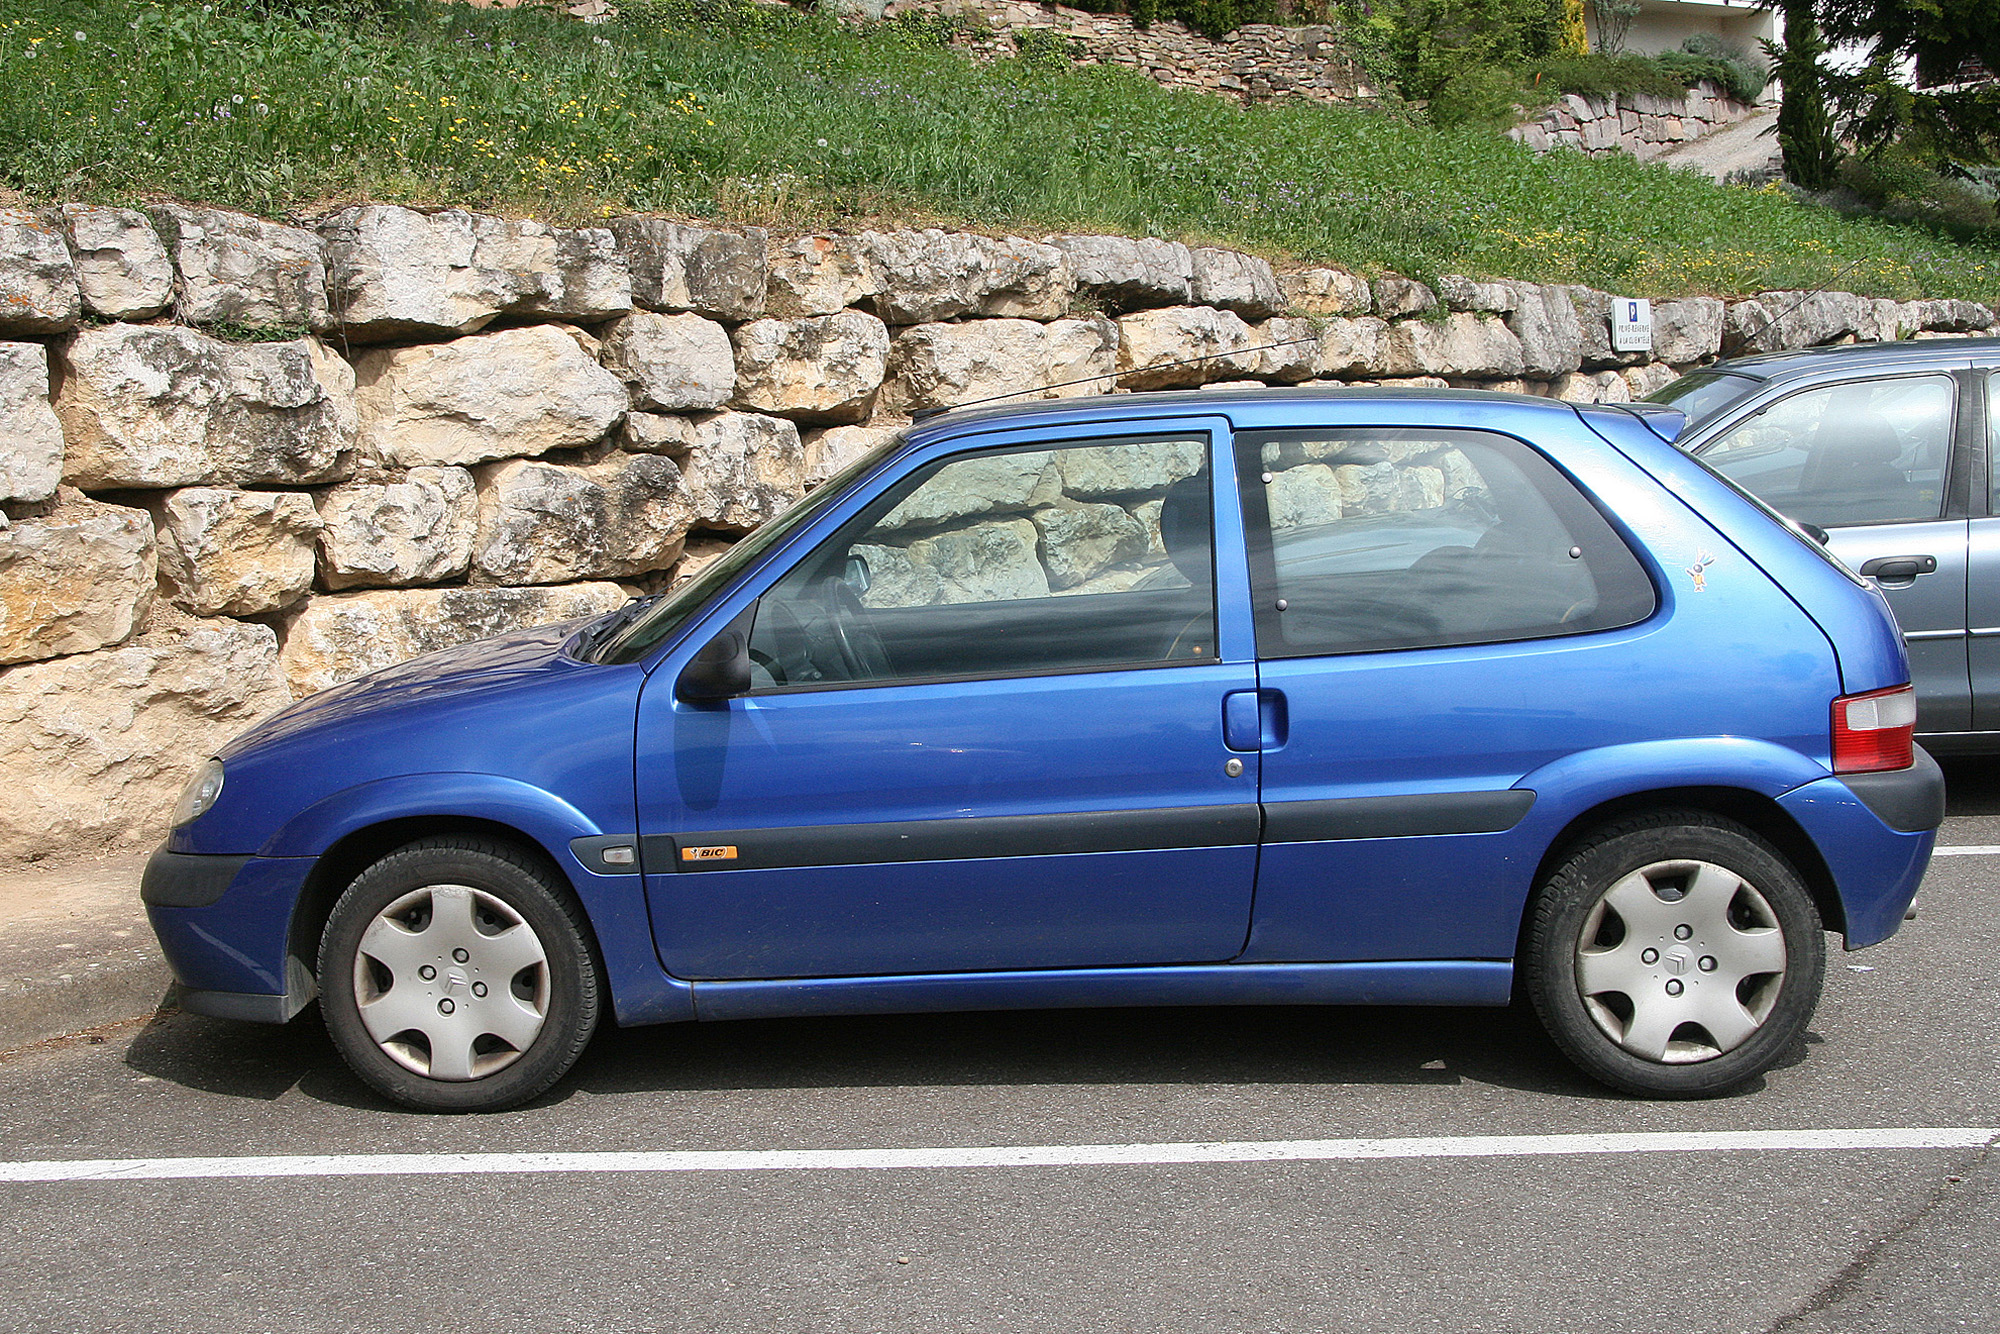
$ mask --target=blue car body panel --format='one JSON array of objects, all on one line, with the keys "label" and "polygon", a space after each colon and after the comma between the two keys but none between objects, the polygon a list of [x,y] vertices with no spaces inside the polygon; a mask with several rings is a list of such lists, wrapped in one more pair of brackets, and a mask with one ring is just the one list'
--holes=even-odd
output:
[{"label": "blue car body panel", "polygon": [[[1630,414],[1492,394],[1270,391],[1247,395],[1141,396],[965,413],[921,424],[823,510],[751,562],[639,662],[600,666],[568,654],[576,626],[546,628],[431,655],[327,690],[251,730],[221,752],[228,780],[216,808],[171,834],[174,853],[250,858],[217,903],[151,910],[182,983],[219,992],[282,994],[298,894],[316,860],[352,836],[431,821],[511,830],[540,849],[573,885],[597,936],[618,1020],[1080,1004],[1505,1002],[1523,908],[1551,846],[1600,805],[1667,789],[1729,789],[1778,803],[1820,850],[1842,901],[1850,945],[1890,934],[1923,872],[1933,835],[1892,831],[1828,771],[1831,699],[1907,680],[1901,646],[1883,604]],[[1199,433],[1210,442],[1218,637],[1214,660],[1199,665],[766,693],[709,705],[676,700],[673,684],[691,657],[798,559],[914,467],[967,449],[1163,432]],[[1298,425],[1436,427],[1500,432],[1530,443],[1587,490],[1655,584],[1655,613],[1622,629],[1528,641],[1258,662],[1232,435]],[[689,866],[684,853],[776,831],[763,864]],[[610,872],[571,844],[629,838],[639,854],[630,873]]]}]

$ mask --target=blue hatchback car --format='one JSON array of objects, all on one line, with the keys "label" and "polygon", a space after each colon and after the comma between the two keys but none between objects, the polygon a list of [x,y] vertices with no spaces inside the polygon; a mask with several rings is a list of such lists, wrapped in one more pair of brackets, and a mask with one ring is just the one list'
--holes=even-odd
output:
[{"label": "blue hatchback car", "polygon": [[1704,1096],[1741,1088],[1800,1040],[1822,985],[1827,929],[1859,949],[1895,932],[1925,870],[1944,802],[1940,771],[1912,740],[1915,709],[1903,645],[1880,594],[1806,536],[1672,444],[1683,416],[1658,405],[1589,407],[1471,392],[1269,390],[1098,398],[954,413],[914,425],[668,595],[604,616],[441,652],[337,686],[267,720],[225,748],[191,784],[143,891],[189,1011],[284,1023],[316,997],[335,1043],[361,1078],[397,1102],[434,1110],[499,1109],[542,1093],[576,1061],[597,1024],[967,1009],[1236,1003],[1533,1005],[1558,1047],[1596,1078],[1644,1096]]}]

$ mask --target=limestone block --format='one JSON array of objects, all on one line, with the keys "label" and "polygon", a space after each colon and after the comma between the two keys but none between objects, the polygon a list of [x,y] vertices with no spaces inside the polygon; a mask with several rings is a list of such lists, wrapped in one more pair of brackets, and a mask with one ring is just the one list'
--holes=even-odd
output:
[{"label": "limestone block", "polygon": [[1504,322],[1496,318],[1463,312],[1451,315],[1445,321],[1405,320],[1391,324],[1384,369],[1389,376],[1431,375],[1495,379],[1521,376],[1525,369],[1521,344]]},{"label": "limestone block", "polygon": [[1725,308],[1723,342],[1724,355],[1733,356],[1752,350],[1752,344],[1761,337],[1770,325],[1772,316],[1760,300],[1752,298],[1727,303]]},{"label": "limestone block", "polygon": [[1119,505],[1068,501],[1036,511],[1030,518],[1041,540],[1041,558],[1051,590],[1062,590],[1080,586],[1112,566],[1145,556],[1149,545],[1146,527]]},{"label": "limestone block", "polygon": [[1971,301],[1951,299],[1928,299],[1906,303],[1917,327],[1927,331],[1950,332],[1979,332],[1991,329],[1996,324],[1993,309]]},{"label": "limestone block", "polygon": [[[1759,292],[1755,307],[1736,311],[1749,303],[1736,303],[1726,321],[1724,340],[1726,350],[1764,352],[1827,344],[1854,333],[1873,317],[1872,309],[1864,299],[1847,292],[1820,291],[1809,293],[1794,291]],[[1728,348],[1734,337],[1736,348]]]},{"label": "limestone block", "polygon": [[321,521],[310,496],[294,492],[249,492],[192,486],[158,494],[148,499],[157,537],[159,588],[175,605],[198,616],[252,616],[280,609],[302,598],[311,588]]},{"label": "limestone block", "polygon": [[784,319],[836,313],[876,297],[881,285],[869,258],[866,242],[860,237],[818,234],[787,240],[770,240],[767,247],[768,291],[765,314]]},{"label": "limestone block", "polygon": [[1425,284],[1396,275],[1388,275],[1372,281],[1371,288],[1376,313],[1386,319],[1394,319],[1426,313],[1437,308],[1438,302],[1435,293]]},{"label": "limestone block", "polygon": [[675,457],[683,457],[691,450],[694,440],[694,425],[687,418],[653,413],[633,412],[628,415],[620,428],[618,439],[620,447],[631,452],[666,454]]},{"label": "limestone block", "polygon": [[1921,319],[1913,308],[1921,303],[1905,303],[1884,299],[1865,299],[1861,316],[1857,323],[1856,340],[1863,342],[1897,342],[1922,328]]},{"label": "limestone block", "polygon": [[1066,258],[1058,247],[1016,238],[1000,239],[929,229],[888,233],[867,232],[860,238],[877,287],[872,304],[886,322],[899,325],[924,323],[971,314],[1053,320],[1067,311],[1072,279]]},{"label": "limestone block", "polygon": [[868,415],[887,372],[889,333],[879,318],[856,310],[831,315],[806,317],[796,320],[762,319],[741,326],[734,332],[738,401],[756,411],[816,422],[858,422]]},{"label": "limestone block", "polygon": [[1303,315],[1367,314],[1372,308],[1372,295],[1366,280],[1342,270],[1327,268],[1312,268],[1297,272],[1278,275],[1278,284],[1290,310]]},{"label": "limestone block", "polygon": [[54,495],[62,473],[65,445],[61,427],[49,400],[49,369],[46,349],[36,343],[0,343],[0,500],[39,501]]},{"label": "limestone block", "polygon": [[1050,236],[1047,242],[1068,257],[1075,289],[1116,312],[1185,305],[1192,299],[1193,263],[1191,252],[1183,244],[1151,238],[1136,240],[1120,237],[1081,235]]},{"label": "limestone block", "polygon": [[153,523],[144,511],[92,501],[68,490],[59,504],[43,517],[17,520],[0,528],[0,665],[86,652],[127,640],[144,620],[154,592],[155,550]]},{"label": "limestone block", "polygon": [[60,228],[51,218],[37,212],[0,208],[0,335],[42,335],[66,332],[76,327],[83,308],[74,267]]},{"label": "limestone block", "polygon": [[0,798],[0,857],[24,859],[55,849],[121,850],[158,842],[178,794],[198,766],[234,734],[291,701],[278,670],[276,637],[268,626],[222,621],[148,635],[123,647],[0,671],[0,765],[12,778]]},{"label": "limestone block", "polygon": [[1645,398],[1679,379],[1681,374],[1674,367],[1663,362],[1655,362],[1624,370],[1618,373],[1626,383],[1632,400],[1637,401]]},{"label": "limestone block", "polygon": [[1505,314],[1513,311],[1519,303],[1518,290],[1512,285],[1502,282],[1482,282],[1455,275],[1441,277],[1437,286],[1437,295],[1442,298],[1450,311]]},{"label": "limestone block", "polygon": [[913,542],[908,550],[911,561],[929,569],[940,583],[940,602],[984,602],[1049,596],[1049,579],[1037,557],[1038,535],[1035,525],[1024,518],[976,524]]},{"label": "limestone block", "polygon": [[90,313],[109,319],[146,319],[161,312],[172,301],[174,273],[172,262],[150,219],[134,210],[70,204],[63,209],[65,230],[73,253],[77,280],[84,306]]},{"label": "limestone block", "polygon": [[630,386],[634,407],[656,410],[715,409],[725,404],[736,390],[736,367],[729,333],[721,324],[691,313],[664,315],[648,311],[636,311],[616,321],[605,334],[603,345],[604,364]]},{"label": "limestone block", "polygon": [[1653,327],[1653,356],[1655,360],[1677,366],[1692,364],[1718,355],[1721,349],[1724,319],[1724,304],[1715,298],[1691,297],[1672,301],[1655,302],[1652,307]]},{"label": "limestone block", "polygon": [[187,328],[117,324],[82,330],[57,348],[59,388],[53,405],[67,436],[66,480],[87,490],[117,487],[161,488],[203,483],[298,484],[340,480],[353,471],[357,432],[353,373],[340,357],[313,339],[249,345],[227,344]]},{"label": "limestone block", "polygon": [[361,445],[371,456],[398,466],[466,465],[509,456],[535,456],[553,449],[586,445],[603,437],[623,419],[629,401],[624,383],[596,362],[574,338],[555,326],[535,326],[475,335],[440,344],[363,352],[355,362]]},{"label": "limestone block", "polygon": [[1065,397],[1108,392],[1112,382],[1107,378],[1074,385],[1066,382],[1115,373],[1117,326],[1102,318],[1044,323],[1028,320],[996,319],[917,325],[898,334],[891,350],[884,406],[905,412],[962,405],[999,397]]},{"label": "limestone block", "polygon": [[375,590],[314,596],[285,619],[279,662],[292,695],[300,698],[352,677],[435,651],[506,632],[602,614],[628,602],[626,591],[614,582],[587,582],[554,587],[461,586],[438,589]]},{"label": "limestone block", "polygon": [[1288,384],[1300,383],[1315,376],[1319,353],[1318,331],[1313,320],[1295,317],[1277,317],[1251,328],[1253,345],[1267,347],[1260,355],[1257,375],[1260,380]]},{"label": "limestone block", "polygon": [[1270,264],[1263,259],[1220,248],[1202,247],[1191,250],[1193,273],[1191,300],[1195,303],[1227,309],[1252,320],[1267,318],[1286,307]]},{"label": "limestone block", "polygon": [[1615,403],[1632,401],[1631,387],[1620,372],[1612,370],[1591,373],[1583,372],[1568,374],[1557,378],[1552,385],[1551,397],[1565,402],[1584,403]]},{"label": "limestone block", "polygon": [[[1054,456],[1063,496],[1089,500],[1150,495],[1154,497],[1179,480],[1197,474],[1205,460],[1205,451],[1200,441],[1168,440],[1144,445],[1090,446],[1060,450]],[[1040,499],[1041,486],[1029,497],[1032,502]]]},{"label": "limestone block", "polygon": [[[1261,354],[1238,355],[1255,345],[1248,325],[1234,313],[1200,305],[1138,311],[1119,318],[1118,385],[1133,389],[1155,389],[1197,386],[1205,382],[1254,375],[1261,363]],[[1198,356],[1210,359],[1178,365]]]},{"label": "limestone block", "polygon": [[180,277],[179,316],[193,324],[230,324],[257,327],[300,327],[323,331],[330,327],[325,244],[316,233],[231,212],[169,204],[158,206],[155,217]]},{"label": "limestone block", "polygon": [[1346,379],[1381,375],[1387,361],[1389,338],[1389,324],[1376,316],[1360,316],[1355,318],[1326,320],[1320,327],[1318,348],[1314,366],[1315,376]]},{"label": "limestone block", "polygon": [[1343,517],[1342,489],[1332,467],[1315,462],[1284,469],[1274,473],[1265,490],[1273,527],[1280,530],[1329,523]]},{"label": "limestone block", "polygon": [[747,228],[740,232],[709,230],[656,217],[633,215],[608,222],[631,267],[635,303],[659,311],[690,311],[731,322],[755,318],[764,313],[768,287],[767,234],[761,228]]},{"label": "limestone block", "polygon": [[664,569],[676,560],[695,509],[676,462],[662,454],[618,454],[596,464],[568,467],[532,460],[513,460],[482,466],[475,474],[479,490],[478,529],[474,555],[475,575],[480,581],[516,585],[628,576]]},{"label": "limestone block", "polygon": [[393,586],[435,583],[462,577],[470,567],[478,517],[478,499],[470,472],[460,467],[417,467],[398,480],[352,482],[318,492],[313,499],[323,526],[319,542],[320,577],[324,586],[335,590],[366,586]]},{"label": "limestone block", "polygon": [[947,465],[896,506],[877,526],[885,531],[942,524],[970,516],[1028,510],[1039,504],[1053,503],[1062,493],[1061,479],[1046,451],[974,457]]},{"label": "limestone block", "polygon": [[564,229],[450,209],[430,214],[395,206],[366,205],[340,210],[322,224],[332,282],[332,305],[348,338],[367,342],[401,335],[476,332],[502,313],[598,320],[632,309],[631,275],[610,231],[604,228]]},{"label": "limestone block", "polygon": [[746,532],[791,507],[802,495],[803,452],[796,424],[785,419],[744,412],[723,412],[693,417],[694,440],[683,467],[683,480],[692,499],[695,521],[707,527]]},{"label": "limestone block", "polygon": [[906,424],[897,421],[883,424],[863,426],[835,426],[802,433],[801,441],[803,460],[802,482],[807,490],[814,489],[852,463],[898,436]]}]

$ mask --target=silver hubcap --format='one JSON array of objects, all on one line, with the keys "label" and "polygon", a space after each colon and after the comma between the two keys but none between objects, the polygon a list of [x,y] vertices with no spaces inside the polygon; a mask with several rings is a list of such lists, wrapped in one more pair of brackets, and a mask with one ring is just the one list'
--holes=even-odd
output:
[{"label": "silver hubcap", "polygon": [[1781,990],[1788,959],[1783,934],[1768,902],[1752,885],[1725,867],[1701,861],[1675,860],[1651,864],[1620,879],[1594,904],[1579,933],[1575,961],[1578,987],[1589,1013],[1600,1029],[1628,1052],[1659,1063],[1690,1063],[1711,1059],[1742,1045],[1766,1020]]},{"label": "silver hubcap", "polygon": [[534,1042],[546,1019],[551,985],[545,948],[530,926],[498,897],[463,885],[434,885],[411,892],[388,905],[364,931],[354,966],[354,984],[361,1020],[382,1051],[405,1068],[437,1080],[464,1081],[485,1077],[513,1063]]}]

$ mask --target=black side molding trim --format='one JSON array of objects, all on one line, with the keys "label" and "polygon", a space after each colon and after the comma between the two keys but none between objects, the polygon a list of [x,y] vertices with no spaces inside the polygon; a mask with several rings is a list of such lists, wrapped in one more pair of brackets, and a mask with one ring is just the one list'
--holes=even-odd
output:
[{"label": "black side molding trim", "polygon": [[1266,807],[1265,843],[1295,843],[1433,835],[1501,832],[1516,826],[1535,803],[1536,792],[1524,788],[1493,791],[1461,792],[1272,803]]},{"label": "black side molding trim", "polygon": [[191,908],[209,906],[220,900],[241,869],[253,858],[248,855],[223,856],[174,853],[162,847],[151,855],[143,873],[140,896],[143,903],[154,906]]},{"label": "black side molding trim", "polygon": [[1933,830],[1940,826],[1945,813],[1945,781],[1941,768],[1920,745],[1914,748],[1914,763],[1904,770],[1839,775],[1854,796],[1890,828],[1899,832],[1912,833]]},{"label": "black side molding trim", "polygon": [[273,1024],[286,1024],[317,996],[316,981],[304,963],[294,954],[286,959],[286,992],[282,994],[243,993],[189,988],[176,981],[169,986],[166,1002],[190,1013],[240,1021]]},{"label": "black side molding trim", "polygon": [[[642,839],[642,856],[648,871],[733,870],[1059,855],[1084,853],[1256,845],[1261,817],[1255,803],[1023,816],[977,817],[854,825],[822,825],[687,832],[678,836],[650,835]],[[696,858],[682,858],[682,848],[701,854]]]}]

